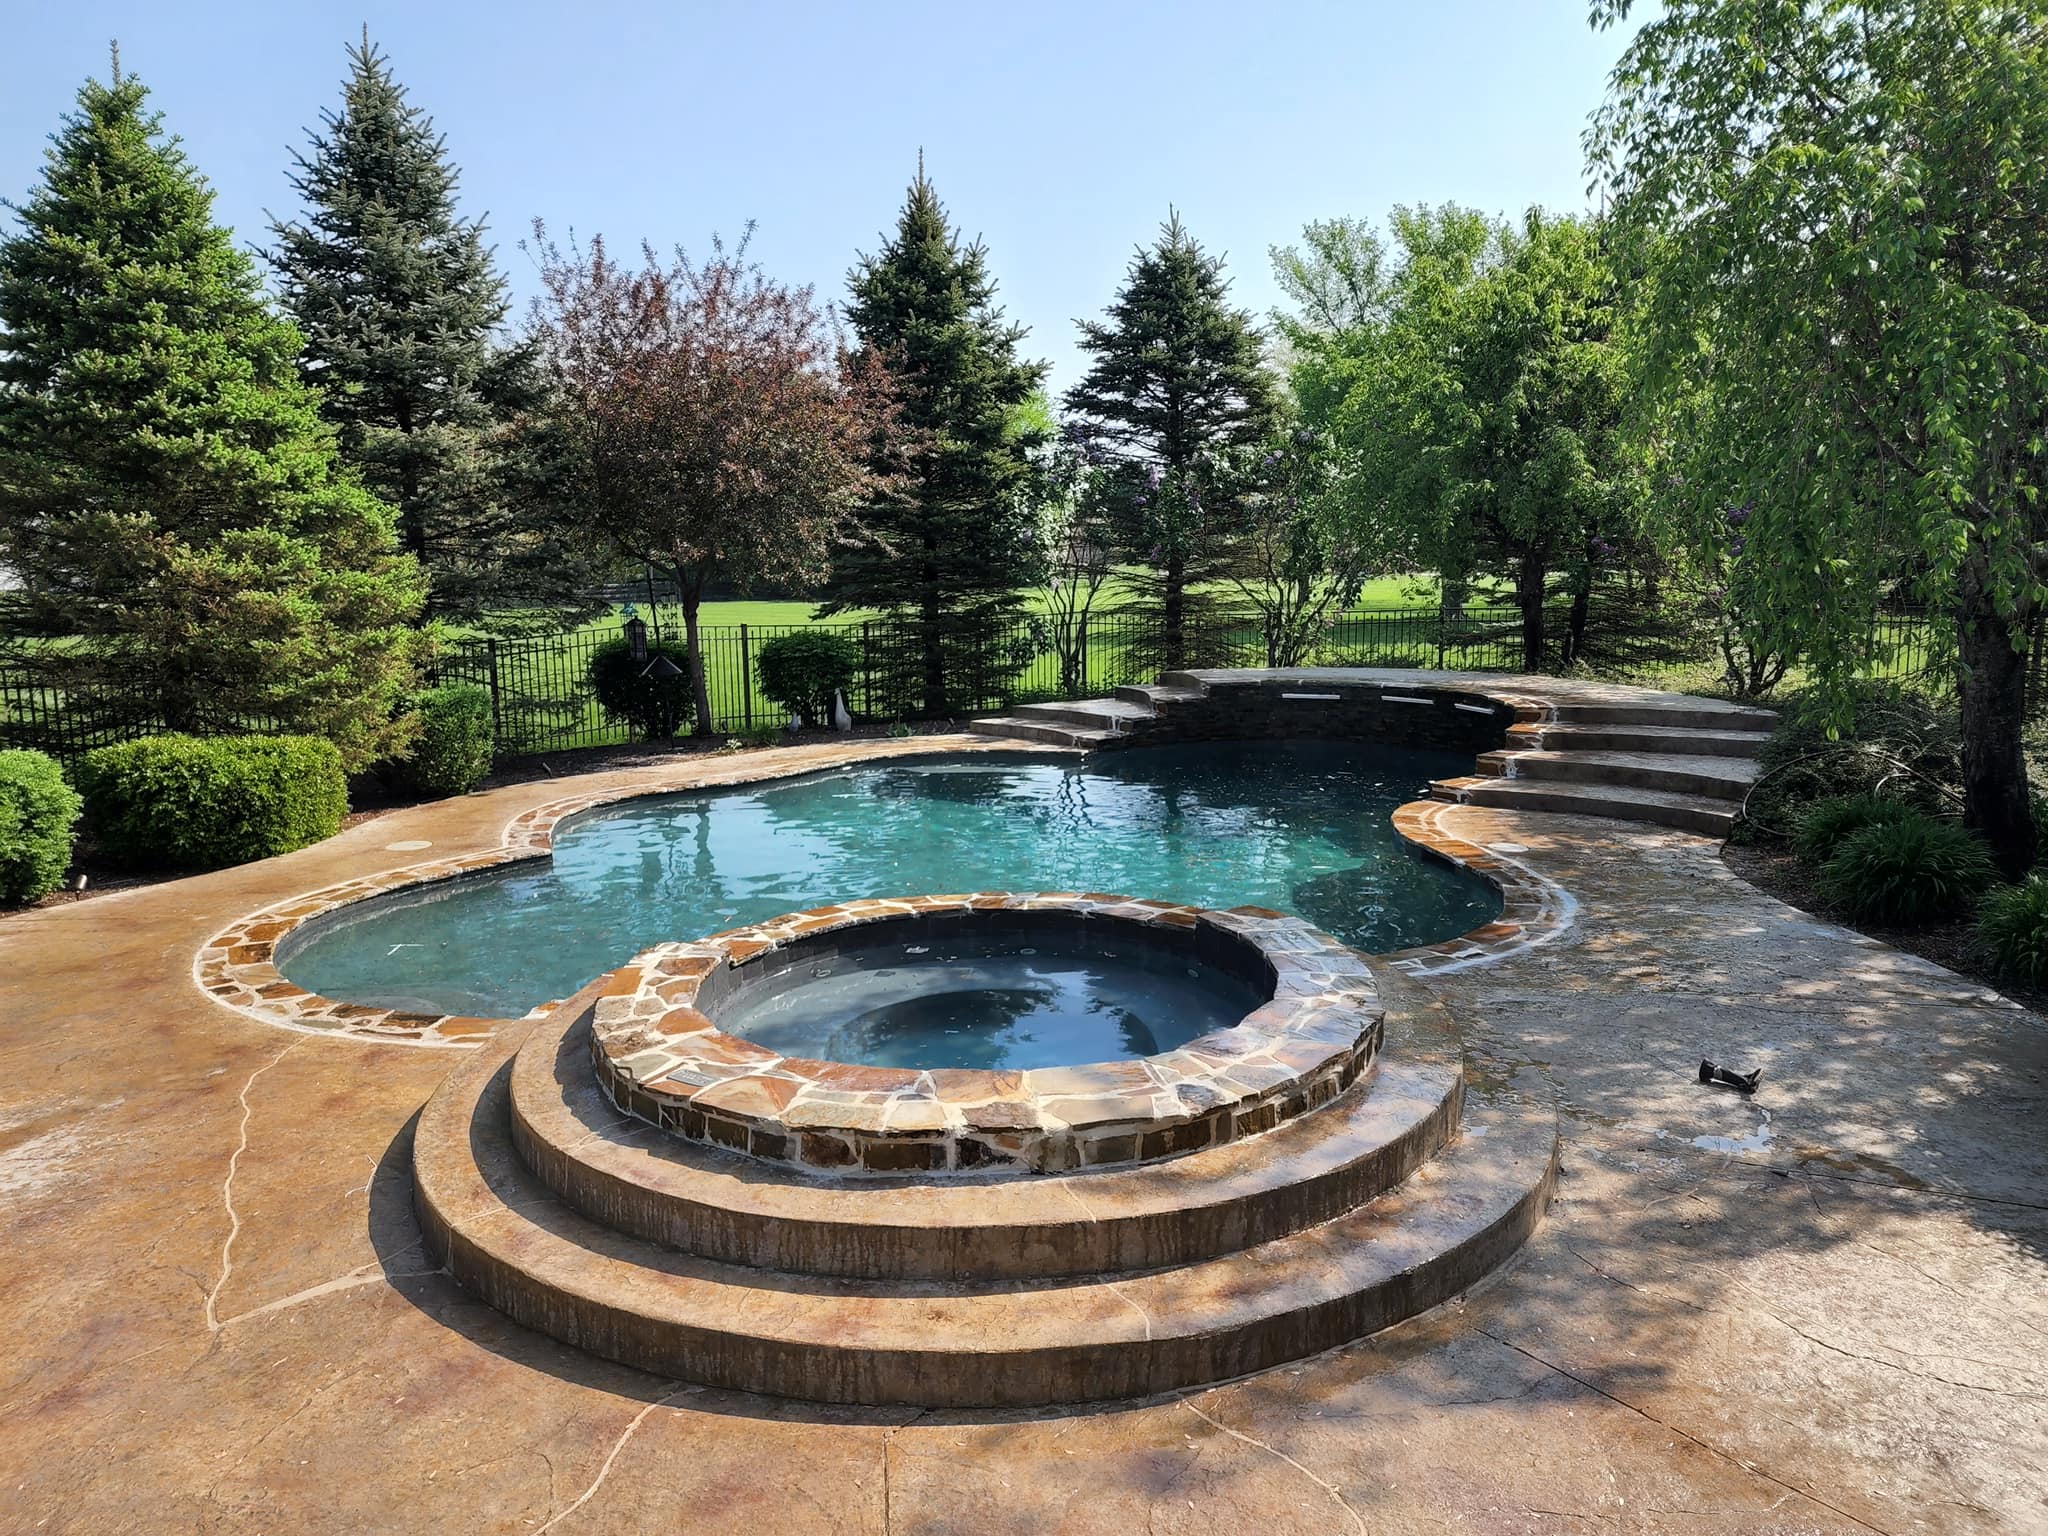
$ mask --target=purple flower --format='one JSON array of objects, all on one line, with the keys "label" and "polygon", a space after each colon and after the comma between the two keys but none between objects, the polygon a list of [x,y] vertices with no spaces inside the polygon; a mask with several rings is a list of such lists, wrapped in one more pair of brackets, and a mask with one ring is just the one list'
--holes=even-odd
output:
[{"label": "purple flower", "polygon": [[1730,552],[1733,556],[1741,556],[1746,548],[1746,538],[1740,534],[1731,539]]},{"label": "purple flower", "polygon": [[1753,503],[1747,502],[1740,506],[1731,506],[1725,514],[1730,527],[1743,527],[1752,517]]}]

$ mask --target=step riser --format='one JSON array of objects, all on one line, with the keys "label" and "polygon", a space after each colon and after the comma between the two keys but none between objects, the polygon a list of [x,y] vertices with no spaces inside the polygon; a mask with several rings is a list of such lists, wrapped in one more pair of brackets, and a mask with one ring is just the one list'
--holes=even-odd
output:
[{"label": "step riser", "polygon": [[1747,790],[1747,783],[1677,768],[1630,766],[1573,759],[1530,759],[1509,752],[1483,754],[1476,762],[1482,775],[1496,775],[1534,783],[1553,782],[1594,785],[1612,785],[1694,795],[1740,803]]},{"label": "step riser", "polygon": [[[1015,1409],[1146,1396],[1210,1385],[1311,1355],[1389,1327],[1453,1297],[1498,1267],[1525,1241],[1546,1210],[1556,1174],[1555,1141],[1541,1175],[1501,1215],[1459,1243],[1425,1255],[1372,1285],[1215,1332],[1090,1342],[1082,1346],[1005,1350],[998,1336],[971,1350],[865,1346],[854,1336],[825,1344],[764,1338],[653,1317],[601,1297],[563,1289],[536,1278],[446,1223],[423,1196],[418,1202],[428,1248],[460,1284],[515,1321],[576,1347],[639,1369],[718,1388],[843,1404]],[[476,1107],[480,1120],[506,1113],[506,1073],[500,1070]]]},{"label": "step riser", "polygon": [[1554,726],[1510,731],[1509,744],[1554,751],[1619,751],[1652,754],[1674,754],[1724,757],[1753,761],[1767,737],[1746,733],[1727,734],[1703,730],[1691,737],[1661,736],[1626,727]]},{"label": "step riser", "polygon": [[[1090,1175],[1067,1176],[1076,1198],[1062,1220],[968,1228],[808,1221],[686,1198],[597,1166],[557,1132],[551,1139],[545,1118],[566,1100],[578,1123],[602,1124],[616,1114],[588,1078],[587,1025],[569,1030],[543,1078],[541,1062],[522,1059],[515,1072],[509,1120],[513,1145],[525,1163],[557,1197],[601,1225],[715,1261],[786,1272],[865,1279],[986,1280],[1109,1273],[1171,1267],[1236,1252],[1325,1222],[1396,1187],[1443,1148],[1459,1124],[1464,1088],[1462,1075],[1437,1074],[1447,1093],[1430,1087],[1417,1099],[1418,1071],[1394,1065],[1383,1083],[1366,1078],[1314,1114],[1320,1117],[1357,1111],[1362,1126],[1374,1127],[1368,1092],[1410,1116],[1396,1136],[1359,1136],[1357,1156],[1277,1189],[1248,1180],[1244,1192],[1200,1205],[1119,1215],[1087,1211]],[[1277,1143],[1272,1133],[1233,1144],[1233,1155],[1252,1163]]]},{"label": "step riser", "polygon": [[1721,802],[1699,807],[1671,807],[1627,801],[1619,798],[1595,804],[1575,797],[1546,795],[1533,781],[1526,788],[1477,788],[1435,796],[1484,807],[1595,816],[1663,825],[1712,837],[1726,837],[1734,825],[1737,813],[1732,805],[1725,811],[1718,809]]}]

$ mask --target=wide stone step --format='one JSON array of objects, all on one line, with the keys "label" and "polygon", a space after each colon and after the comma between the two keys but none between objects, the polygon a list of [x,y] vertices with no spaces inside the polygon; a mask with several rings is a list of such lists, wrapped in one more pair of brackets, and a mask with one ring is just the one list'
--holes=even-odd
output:
[{"label": "wide stone step", "polygon": [[1393,1188],[1439,1150],[1455,1129],[1464,1087],[1459,1042],[1444,1017],[1426,1008],[1391,1016],[1378,1069],[1331,1103],[1262,1134],[1139,1167],[1036,1177],[821,1180],[678,1137],[617,1112],[592,1075],[587,1011],[564,1008],[537,1026],[515,1059],[511,1080],[511,1133],[519,1153],[555,1196],[605,1226],[721,1262],[799,1273],[894,1279],[997,1279],[1159,1268],[1237,1251],[1327,1220]]},{"label": "wide stone step", "polygon": [[1154,712],[1149,704],[1138,704],[1115,697],[1083,701],[1031,703],[1014,707],[1009,718],[1113,733],[1127,728],[1133,723],[1154,718]]},{"label": "wide stone step", "polygon": [[841,1403],[1014,1408],[1151,1395],[1236,1377],[1380,1330],[1452,1297],[1508,1258],[1540,1219],[1555,1180],[1556,1114],[1505,1096],[1467,1107],[1467,1131],[1399,1189],[1327,1223],[1217,1259],[1138,1275],[997,1285],[860,1282],[768,1273],[681,1254],[601,1226],[556,1199],[517,1155],[508,1132],[512,1042],[494,1041],[457,1068],[422,1113],[415,1139],[415,1197],[427,1245],[460,1283],[518,1322],[597,1355],[673,1378],[724,1388]]},{"label": "wide stone step", "polygon": [[1508,746],[1555,751],[1615,751],[1639,753],[1755,758],[1769,739],[1769,733],[1709,728],[1644,725],[1558,724],[1519,723],[1508,728]]},{"label": "wide stone step", "polygon": [[1713,837],[1727,837],[1740,813],[1736,802],[1651,789],[1519,779],[1474,777],[1437,781],[1431,787],[1433,798],[1496,808],[1594,816],[1658,824]]},{"label": "wide stone step", "polygon": [[1697,699],[1677,701],[1651,700],[1639,702],[1557,702],[1548,707],[1552,719],[1563,724],[1654,726],[1720,730],[1767,734],[1776,727],[1777,715],[1772,711]]},{"label": "wide stone step", "polygon": [[978,719],[970,723],[969,730],[979,734],[1040,743],[1051,746],[1083,750],[1097,746],[1112,739],[1112,733],[1106,730],[1090,730],[1012,716]]},{"label": "wide stone step", "polygon": [[1589,751],[1511,750],[1482,754],[1476,761],[1477,774],[1511,779],[1623,786],[1740,802],[1759,772],[1754,760],[1707,755]]},{"label": "wide stone step", "polygon": [[1201,688],[1176,687],[1156,684],[1152,685],[1120,685],[1114,691],[1115,697],[1126,702],[1145,705],[1156,712],[1160,707],[1197,700],[1206,697],[1206,690]]}]

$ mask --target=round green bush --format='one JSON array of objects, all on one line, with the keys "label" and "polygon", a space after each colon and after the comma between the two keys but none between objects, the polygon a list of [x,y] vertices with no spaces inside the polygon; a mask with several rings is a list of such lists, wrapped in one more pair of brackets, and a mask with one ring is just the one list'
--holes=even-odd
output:
[{"label": "round green bush", "polygon": [[1915,813],[1904,818],[1872,824],[1848,836],[1822,867],[1819,884],[1826,900],[1856,920],[1901,926],[1919,926],[1966,913],[1996,876],[1985,845],[1959,825]]},{"label": "round green bush", "polygon": [[846,637],[824,630],[799,630],[772,638],[762,646],[757,660],[761,692],[774,703],[801,718],[806,727],[831,726],[835,695],[851,687],[859,662],[858,650]]},{"label": "round green bush", "polygon": [[[587,682],[607,717],[649,739],[674,737],[690,721],[694,705],[688,673],[688,648],[683,642],[648,638],[646,660],[634,660],[629,642],[622,638],[603,643],[593,651],[587,670]],[[666,656],[678,670],[674,676],[662,680],[642,675],[657,656]]]},{"label": "round green bush", "polygon": [[467,794],[489,776],[494,754],[494,726],[489,692],[473,684],[453,683],[426,690],[413,701],[421,723],[420,737],[400,770],[403,781],[425,796],[442,797]]},{"label": "round green bush", "polygon": [[1977,930],[2000,972],[2034,988],[2048,988],[2048,876],[2035,873],[2019,884],[1996,889],[1981,907]]},{"label": "round green bush", "polygon": [[1800,857],[1812,863],[1824,863],[1848,837],[1866,827],[1910,818],[1922,814],[1909,804],[1893,798],[1867,794],[1833,796],[1813,803],[1801,813],[1791,844]]},{"label": "round green bush", "polygon": [[30,750],[0,750],[0,904],[26,904],[37,900],[59,887],[70,864],[76,823],[81,811],[82,799],[67,782],[59,765],[44,753]]},{"label": "round green bush", "polygon": [[131,865],[199,869],[223,867],[285,853],[334,835],[348,811],[346,780],[340,755],[331,741],[307,736],[237,736],[205,739],[164,734],[97,749],[78,762],[74,777],[84,798],[86,825],[97,847],[111,859]]}]

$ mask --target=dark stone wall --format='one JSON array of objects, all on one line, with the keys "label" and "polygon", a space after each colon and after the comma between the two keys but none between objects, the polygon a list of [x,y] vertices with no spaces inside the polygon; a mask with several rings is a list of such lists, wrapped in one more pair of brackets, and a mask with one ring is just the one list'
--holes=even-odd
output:
[{"label": "dark stone wall", "polygon": [[1155,719],[1136,723],[1112,745],[1154,745],[1185,741],[1288,738],[1370,742],[1478,754],[1501,748],[1517,715],[1514,707],[1473,693],[1437,689],[1285,680],[1213,684],[1204,698],[1166,702]]}]

